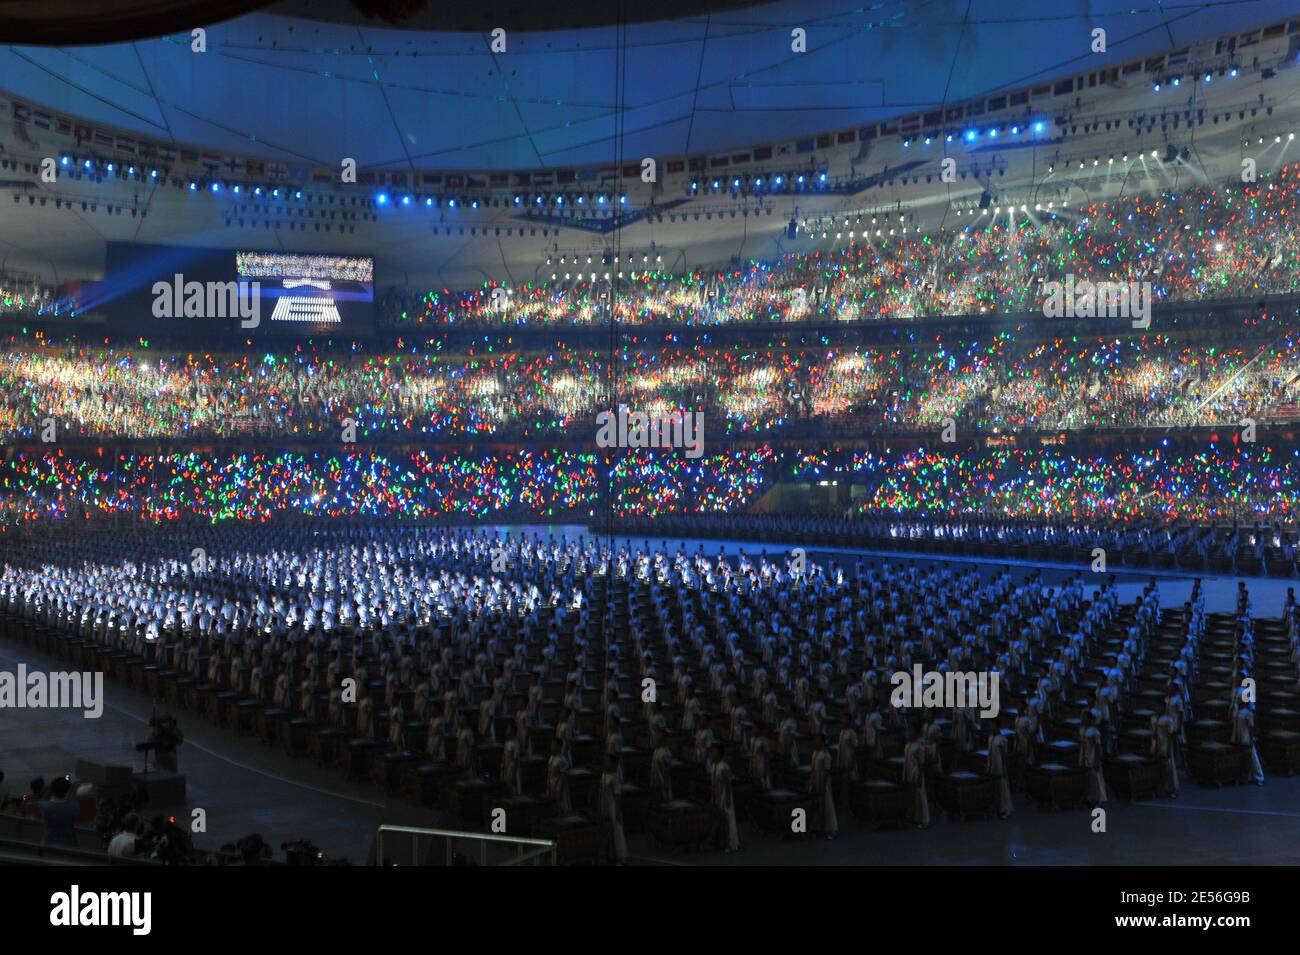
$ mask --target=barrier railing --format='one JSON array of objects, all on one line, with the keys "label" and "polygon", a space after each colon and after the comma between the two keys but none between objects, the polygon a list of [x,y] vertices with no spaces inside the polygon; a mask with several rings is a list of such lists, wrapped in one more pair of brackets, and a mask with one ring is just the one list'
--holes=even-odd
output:
[{"label": "barrier railing", "polygon": [[[441,865],[452,866],[459,848],[468,849],[470,854],[461,851],[462,858],[477,858],[477,864],[482,866],[557,865],[557,845],[550,840],[494,834],[391,825],[380,825],[376,840],[376,860],[379,865],[388,864],[385,849],[386,836],[398,835],[410,837],[410,865],[437,865],[433,860],[441,855]],[[434,840],[422,858],[420,851],[421,839]]]}]

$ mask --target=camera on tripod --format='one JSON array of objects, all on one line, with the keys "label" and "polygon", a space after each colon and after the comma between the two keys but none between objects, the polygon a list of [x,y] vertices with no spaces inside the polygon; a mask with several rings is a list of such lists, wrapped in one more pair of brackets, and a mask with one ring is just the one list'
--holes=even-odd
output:
[{"label": "camera on tripod", "polygon": [[293,866],[312,866],[324,864],[324,854],[311,842],[306,839],[281,843],[280,848],[286,855],[286,864]]},{"label": "camera on tripod", "polygon": [[145,769],[148,770],[148,754],[153,750],[158,768],[172,772],[176,772],[176,749],[183,741],[183,735],[174,716],[170,714],[155,714],[149,719],[150,735],[146,740],[136,744],[135,750],[145,754]]}]

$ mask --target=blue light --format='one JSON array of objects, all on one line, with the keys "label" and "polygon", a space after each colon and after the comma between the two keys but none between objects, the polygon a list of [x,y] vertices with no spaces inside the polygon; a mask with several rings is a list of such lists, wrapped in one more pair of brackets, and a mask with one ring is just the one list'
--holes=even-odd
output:
[{"label": "blue light", "polygon": [[619,195],[619,204],[626,204],[627,200],[627,195]]},{"label": "blue light", "polygon": [[823,183],[827,181],[827,174],[823,171],[819,176],[819,181]]},{"label": "blue light", "polygon": [[386,205],[388,202],[388,196],[386,192],[382,192],[376,195],[376,201],[378,205]]},{"label": "blue light", "polygon": [[977,137],[978,133],[974,130],[968,130],[965,134],[966,141],[970,142],[974,141]]},{"label": "blue light", "polygon": [[924,142],[926,146],[930,145],[932,141],[930,136],[926,136]]},{"label": "blue light", "polygon": [[1019,134],[1020,130],[1018,125],[1013,125],[1011,128],[1011,133],[1014,135]]},{"label": "blue light", "polygon": [[113,163],[109,163],[106,168],[109,173],[115,172],[115,166]]},{"label": "blue light", "polygon": [[448,200],[448,208],[456,208],[456,200],[453,198]]},{"label": "blue light", "polygon": [[804,184],[805,178],[802,174],[797,177],[797,184],[801,185]]},{"label": "blue light", "polygon": [[[272,192],[272,196],[279,199],[280,194],[280,190],[276,187]],[[386,196],[385,199],[386,202]]]},{"label": "blue light", "polygon": [[1045,123],[1041,121],[1038,121],[1033,124],[1033,131],[1036,133],[1041,133],[1045,131]]},{"label": "blue light", "polygon": [[775,177],[775,184],[780,187],[783,183],[783,177],[779,175]]},{"label": "blue light", "polygon": [[515,206],[521,205],[522,199],[520,195],[515,195],[513,200]]},{"label": "blue light", "polygon": [[1180,77],[1175,77],[1172,82],[1175,87],[1180,86],[1181,82]]},{"label": "blue light", "polygon": [[132,165],[128,167],[128,175],[135,175],[136,169],[137,168]]},{"label": "blue light", "polygon": [[221,185],[217,182],[213,182],[210,186],[211,191],[214,193],[219,193],[221,190]]},{"label": "blue light", "polygon": [[992,128],[989,132],[990,138],[996,138],[998,134],[998,128]]},{"label": "blue light", "polygon": [[945,142],[952,142],[953,138],[952,134],[947,134]]},{"label": "blue light", "polygon": [[88,159],[83,162],[83,167],[88,170],[92,168],[92,161]]},{"label": "blue light", "polygon": [[[302,194],[300,190],[296,190],[294,194],[294,199],[302,199]],[[409,196],[408,199],[409,202]]]},{"label": "blue light", "polygon": [[254,190],[254,194],[258,196],[262,195],[262,188],[258,185]]},{"label": "blue light", "polygon": [[240,185],[236,184],[237,185],[233,186],[233,190],[235,194],[239,194],[241,192],[241,188]]},{"label": "blue light", "polygon": [[189,181],[189,187],[190,191],[195,191],[197,188],[197,184],[193,181]]},{"label": "blue light", "polygon": [[902,144],[903,148],[909,148],[911,144],[910,139],[903,139]]},{"label": "blue light", "polygon": [[562,195],[556,197],[556,205],[562,206],[564,203],[564,198]]},{"label": "blue light", "polygon": [[1161,83],[1155,83],[1153,88],[1154,92],[1159,93],[1161,90]]},{"label": "blue light", "polygon": [[401,204],[404,206],[409,206],[412,198],[408,195],[404,195],[401,199]]},{"label": "blue light", "polygon": [[426,197],[425,202],[426,207],[431,207],[433,204],[433,197]]},{"label": "blue light", "polygon": [[1229,72],[1229,76],[1234,78],[1238,76],[1238,69],[1234,67]]},{"label": "blue light", "polygon": [[[598,198],[598,204],[605,204],[606,200],[606,196],[602,193]],[[716,189],[716,182],[715,187]]]},{"label": "blue light", "polygon": [[150,175],[151,179],[158,179],[158,170],[154,169],[150,171]]},{"label": "blue light", "polygon": [[65,166],[65,167],[70,165],[71,161],[70,157],[66,156],[62,156],[60,162],[61,160],[61,165]]}]

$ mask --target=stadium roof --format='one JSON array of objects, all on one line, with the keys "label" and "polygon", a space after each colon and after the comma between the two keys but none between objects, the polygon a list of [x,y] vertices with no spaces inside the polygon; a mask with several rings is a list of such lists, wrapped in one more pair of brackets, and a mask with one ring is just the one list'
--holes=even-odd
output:
[{"label": "stadium roof", "polygon": [[[18,98],[126,131],[226,154],[259,155],[276,161],[336,165],[346,156],[378,169],[524,170],[705,153],[809,135],[927,109],[1190,46],[1200,40],[1276,21],[1295,11],[1285,0],[1200,3],[1052,0],[1025,9],[1001,0],[824,0],[794,0],[660,21],[542,32],[509,30],[495,52],[490,35],[368,25],[342,4],[297,1],[207,27],[206,53],[193,52],[189,34],[98,46],[0,48],[0,86]],[[1093,52],[1091,30],[1106,29],[1106,52]],[[795,29],[805,30],[806,52],[793,52]]]}]

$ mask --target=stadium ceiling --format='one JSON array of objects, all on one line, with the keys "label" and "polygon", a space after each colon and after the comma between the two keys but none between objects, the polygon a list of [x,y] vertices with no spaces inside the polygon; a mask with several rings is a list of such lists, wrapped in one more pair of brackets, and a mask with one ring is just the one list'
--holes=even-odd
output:
[{"label": "stadium ceiling", "polygon": [[[674,19],[543,31],[509,27],[495,45],[485,23],[474,33],[419,28],[442,14],[425,10],[402,27],[372,25],[345,4],[296,1],[206,26],[206,52],[195,52],[189,32],[97,46],[7,46],[0,49],[0,88],[28,102],[128,133],[216,152],[329,167],[351,157],[363,168],[382,170],[531,170],[709,153],[794,138],[908,114],[1190,46],[1198,41],[1277,21],[1295,10],[1286,0],[1190,3],[1143,0],[1047,0],[1028,10],[1000,0],[797,0],[731,9],[731,4],[654,5],[655,12],[703,9]],[[596,24],[607,23],[623,4],[579,5]],[[238,13],[247,3],[206,3],[210,18]],[[1106,52],[1092,52],[1091,33],[1106,29]],[[6,36],[15,36],[14,15],[7,13]],[[509,3],[484,8],[509,17]],[[193,8],[193,3],[162,3],[163,8]]]}]

